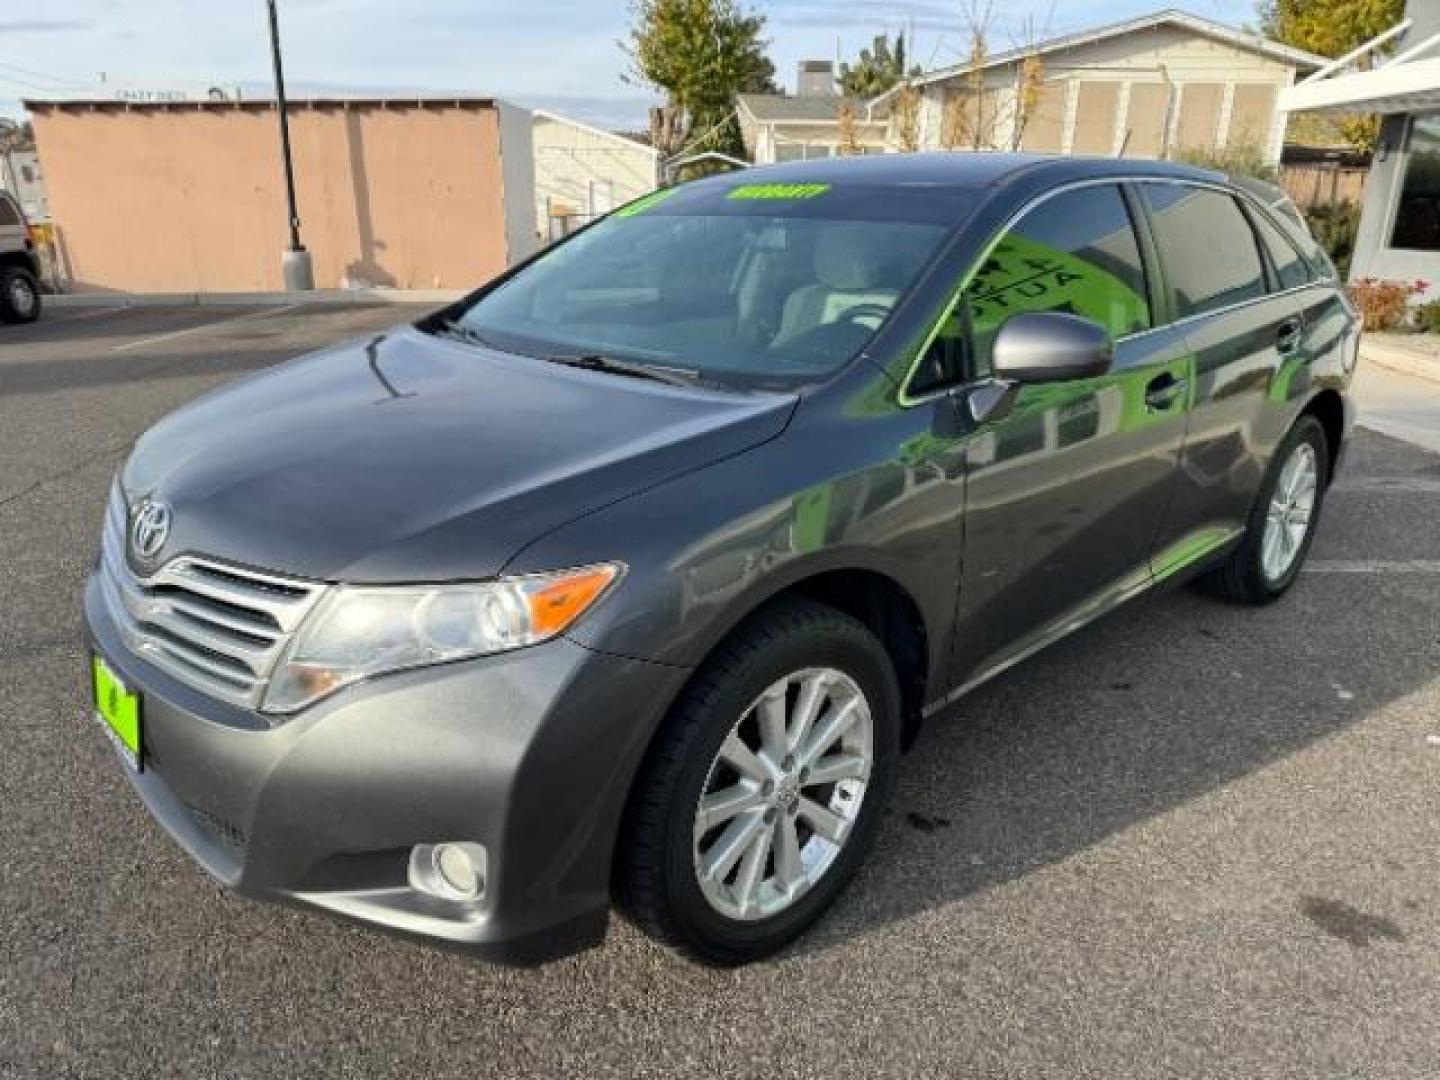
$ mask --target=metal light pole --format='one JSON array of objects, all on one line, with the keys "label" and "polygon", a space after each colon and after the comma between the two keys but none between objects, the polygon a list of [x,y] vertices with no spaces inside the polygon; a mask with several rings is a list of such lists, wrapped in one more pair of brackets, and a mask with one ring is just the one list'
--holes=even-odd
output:
[{"label": "metal light pole", "polygon": [[276,0],[267,0],[272,58],[286,188],[289,225],[289,245],[282,257],[282,271],[286,291],[306,291],[314,288],[313,271],[310,255],[301,242],[299,229],[300,221],[297,208],[286,99],[280,45]]}]

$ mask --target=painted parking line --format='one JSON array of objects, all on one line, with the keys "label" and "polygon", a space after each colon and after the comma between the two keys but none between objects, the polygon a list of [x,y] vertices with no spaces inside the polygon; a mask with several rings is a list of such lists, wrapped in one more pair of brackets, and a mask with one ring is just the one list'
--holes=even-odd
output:
[{"label": "painted parking line", "polygon": [[1316,560],[1307,564],[1302,570],[1307,573],[1352,574],[1440,574],[1440,560],[1418,560]]},{"label": "painted parking line", "polygon": [[1432,479],[1420,477],[1377,477],[1342,478],[1335,483],[1333,490],[1342,493],[1348,492],[1417,495],[1440,495],[1440,479]]},{"label": "painted parking line", "polygon": [[188,336],[210,330],[218,327],[291,311],[300,306],[299,303],[274,307],[269,307],[239,315],[207,322],[113,346],[109,352],[116,353],[129,351]]}]

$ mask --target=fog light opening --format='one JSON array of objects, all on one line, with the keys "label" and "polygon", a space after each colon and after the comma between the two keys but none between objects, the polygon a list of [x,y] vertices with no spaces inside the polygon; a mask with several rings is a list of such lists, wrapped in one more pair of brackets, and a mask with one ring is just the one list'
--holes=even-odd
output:
[{"label": "fog light opening", "polygon": [[419,891],[448,900],[473,903],[483,897],[486,881],[487,862],[486,849],[481,845],[468,842],[448,842],[432,845],[416,845],[411,852],[408,874],[409,885]]}]

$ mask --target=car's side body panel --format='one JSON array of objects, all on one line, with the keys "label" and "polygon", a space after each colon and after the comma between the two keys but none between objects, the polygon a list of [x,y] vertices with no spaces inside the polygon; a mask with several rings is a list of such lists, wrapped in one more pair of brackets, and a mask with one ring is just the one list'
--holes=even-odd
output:
[{"label": "car's side body panel", "polygon": [[934,407],[866,412],[866,400],[825,394],[804,399],[783,438],[706,469],[704,475],[662,484],[566,525],[528,546],[502,572],[521,575],[541,566],[572,565],[583,552],[624,551],[631,566],[615,595],[570,631],[572,638],[597,649],[683,666],[696,665],[731,628],[768,598],[803,579],[835,570],[866,570],[894,581],[915,601],[927,629],[932,690],[942,689],[960,564],[963,468],[961,444],[935,431]]},{"label": "car's side body panel", "polygon": [[1147,388],[1167,374],[1183,381],[1190,359],[1182,336],[1166,328],[1120,342],[1112,372],[1101,378],[1024,388],[1011,415],[967,439],[964,567],[950,684],[958,684],[1026,649],[1033,640],[1114,590],[1129,592],[1148,581],[1148,558],[1169,504],[1186,425],[1183,398],[1158,406],[1147,401]]}]

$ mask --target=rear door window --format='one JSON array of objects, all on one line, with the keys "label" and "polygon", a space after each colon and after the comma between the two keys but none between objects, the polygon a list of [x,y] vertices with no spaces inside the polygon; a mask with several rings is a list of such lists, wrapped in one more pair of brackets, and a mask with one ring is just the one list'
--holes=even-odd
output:
[{"label": "rear door window", "polygon": [[1300,287],[1313,280],[1313,273],[1309,265],[1292,244],[1268,218],[1258,212],[1251,215],[1256,223],[1256,229],[1275,269],[1278,288],[1283,290]]},{"label": "rear door window", "polygon": [[20,216],[14,205],[6,195],[0,193],[0,228],[12,228],[20,225]]},{"label": "rear door window", "polygon": [[1194,316],[1267,295],[1264,269],[1254,231],[1233,197],[1220,191],[1183,184],[1147,183],[1141,185],[1152,217],[1158,248],[1174,293],[1178,317]]}]

